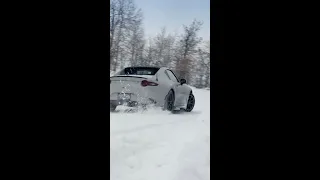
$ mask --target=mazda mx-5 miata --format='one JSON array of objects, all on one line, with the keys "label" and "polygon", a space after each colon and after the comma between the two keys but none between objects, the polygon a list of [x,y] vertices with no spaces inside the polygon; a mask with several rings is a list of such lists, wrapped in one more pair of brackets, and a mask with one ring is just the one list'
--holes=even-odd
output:
[{"label": "mazda mx-5 miata", "polygon": [[146,107],[151,104],[161,107],[165,110],[171,111],[182,110],[189,112],[193,110],[195,103],[195,98],[190,87],[186,84],[186,80],[182,79],[178,80],[176,76],[170,69],[163,67],[127,67],[122,70],[114,75],[110,77],[110,111],[114,111],[118,105],[125,105],[130,107],[139,106]]}]

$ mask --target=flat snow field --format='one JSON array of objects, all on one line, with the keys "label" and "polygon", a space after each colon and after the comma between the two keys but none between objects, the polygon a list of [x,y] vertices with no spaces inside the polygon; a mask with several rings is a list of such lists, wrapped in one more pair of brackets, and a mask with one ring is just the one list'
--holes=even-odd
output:
[{"label": "flat snow field", "polygon": [[196,99],[196,104],[193,111],[189,113],[186,112],[174,114],[160,109],[151,109],[145,112],[140,111],[132,113],[124,111],[122,106],[117,108],[118,112],[110,113],[110,172],[111,180],[210,180],[210,97],[210,90],[192,88]]}]

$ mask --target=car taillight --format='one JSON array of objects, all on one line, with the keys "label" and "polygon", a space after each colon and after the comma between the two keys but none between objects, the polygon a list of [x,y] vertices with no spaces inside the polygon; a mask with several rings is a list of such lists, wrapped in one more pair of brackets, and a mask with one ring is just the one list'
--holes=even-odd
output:
[{"label": "car taillight", "polygon": [[156,83],[145,80],[144,79],[141,83],[141,86],[145,87],[148,86],[158,86],[158,84]]}]

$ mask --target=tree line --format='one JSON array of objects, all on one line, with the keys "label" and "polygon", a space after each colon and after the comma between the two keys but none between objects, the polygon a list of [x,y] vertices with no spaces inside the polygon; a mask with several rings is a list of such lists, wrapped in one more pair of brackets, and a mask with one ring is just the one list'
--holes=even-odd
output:
[{"label": "tree line", "polygon": [[141,9],[138,9],[133,0],[110,0],[110,71],[114,72],[127,66],[158,66],[171,68],[178,76],[187,80],[188,84],[201,88],[210,87],[210,41],[204,41],[197,35],[202,26],[202,22],[195,20],[190,25],[183,25],[183,33],[177,34],[168,33],[165,27],[159,30],[159,33],[154,37],[145,38],[143,26],[143,14]]}]

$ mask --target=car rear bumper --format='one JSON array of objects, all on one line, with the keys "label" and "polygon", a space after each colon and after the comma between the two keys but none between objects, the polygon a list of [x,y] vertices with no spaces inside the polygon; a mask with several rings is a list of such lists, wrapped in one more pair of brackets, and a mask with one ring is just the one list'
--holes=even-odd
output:
[{"label": "car rear bumper", "polygon": [[110,104],[114,105],[112,106],[125,105],[131,107],[137,106],[139,103],[136,101],[121,100],[110,100]]},{"label": "car rear bumper", "polygon": [[148,105],[152,104],[156,105],[156,101],[152,99],[148,99],[150,100],[139,102],[140,101],[126,100],[110,100],[110,104],[114,105],[112,106],[125,105],[131,107],[133,107],[141,105]]},{"label": "car rear bumper", "polygon": [[[139,92],[139,94],[130,92],[123,93],[119,92],[112,92],[114,93],[110,93],[110,103],[111,103],[115,105],[132,104],[136,105],[135,106],[140,104],[144,105],[145,104],[156,104],[157,100],[156,100],[152,97],[154,96],[152,93],[148,92]],[[129,96],[130,97],[123,98],[119,97],[120,94],[128,94]]]}]

